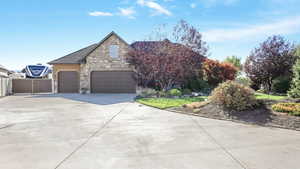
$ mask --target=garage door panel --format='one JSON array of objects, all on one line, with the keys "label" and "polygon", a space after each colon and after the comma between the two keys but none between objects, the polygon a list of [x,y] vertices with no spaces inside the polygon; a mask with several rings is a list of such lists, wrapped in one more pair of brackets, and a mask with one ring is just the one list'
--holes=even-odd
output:
[{"label": "garage door panel", "polygon": [[58,92],[61,93],[78,93],[79,91],[79,77],[78,72],[74,71],[62,71],[58,73]]},{"label": "garage door panel", "polygon": [[95,71],[91,73],[91,89],[92,93],[135,93],[136,91],[136,84],[134,79],[133,78],[133,72],[113,71]]}]

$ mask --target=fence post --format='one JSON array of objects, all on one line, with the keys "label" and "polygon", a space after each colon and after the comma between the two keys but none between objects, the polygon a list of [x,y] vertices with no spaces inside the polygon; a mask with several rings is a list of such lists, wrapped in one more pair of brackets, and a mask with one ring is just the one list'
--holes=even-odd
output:
[{"label": "fence post", "polygon": [[0,77],[0,98],[3,94],[2,93],[3,88],[2,85],[2,77]]},{"label": "fence post", "polygon": [[31,85],[32,89],[31,88],[31,92],[32,96],[34,91],[33,90],[34,89],[33,84],[33,79],[31,79]]}]

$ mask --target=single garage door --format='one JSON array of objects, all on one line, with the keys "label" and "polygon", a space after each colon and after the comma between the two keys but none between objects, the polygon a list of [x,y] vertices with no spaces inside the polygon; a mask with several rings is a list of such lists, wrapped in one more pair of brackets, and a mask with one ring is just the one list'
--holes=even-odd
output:
[{"label": "single garage door", "polygon": [[79,77],[78,72],[74,71],[62,71],[58,73],[58,92],[61,93],[78,93],[79,91]]},{"label": "single garage door", "polygon": [[135,93],[136,91],[136,85],[135,81],[133,77],[133,72],[129,71],[95,71],[91,73],[91,92],[94,93]]}]

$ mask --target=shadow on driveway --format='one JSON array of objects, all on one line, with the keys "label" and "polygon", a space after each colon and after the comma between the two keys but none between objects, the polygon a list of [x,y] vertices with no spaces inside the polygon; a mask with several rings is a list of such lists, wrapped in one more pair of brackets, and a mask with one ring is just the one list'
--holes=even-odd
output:
[{"label": "shadow on driveway", "polygon": [[27,99],[28,98],[62,98],[71,100],[76,101],[83,102],[100,105],[106,105],[122,103],[129,102],[133,102],[136,95],[134,94],[34,94],[32,95],[28,95]]}]

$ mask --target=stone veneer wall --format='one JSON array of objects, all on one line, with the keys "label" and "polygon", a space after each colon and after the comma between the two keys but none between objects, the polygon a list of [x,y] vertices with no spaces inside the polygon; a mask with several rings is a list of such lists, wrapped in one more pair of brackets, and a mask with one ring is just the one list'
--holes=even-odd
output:
[{"label": "stone veneer wall", "polygon": [[[86,59],[86,63],[80,65],[80,90],[84,89],[85,90],[89,93],[90,93],[90,76],[92,71],[101,71],[122,70],[132,70],[132,68],[125,61],[125,55],[129,48],[130,47],[116,36],[112,35],[90,54],[88,55]],[[115,59],[111,58],[109,54],[109,47],[112,45],[118,45],[119,47],[119,57],[121,58]]]}]

